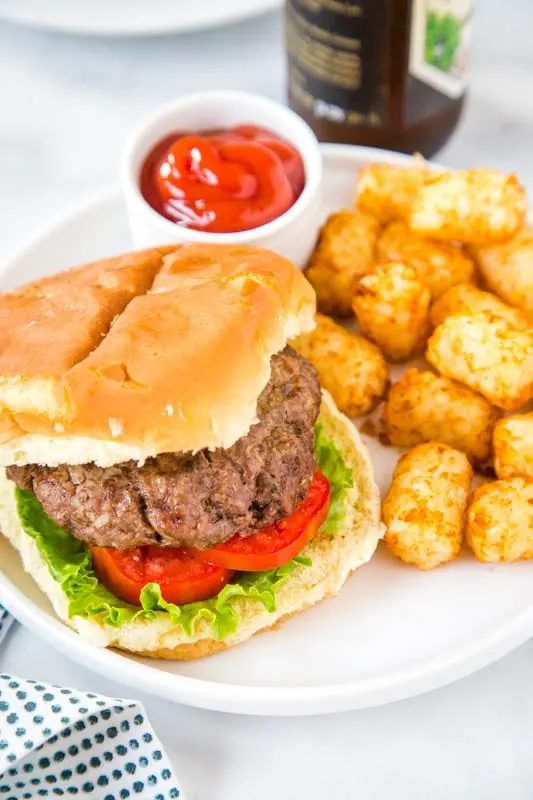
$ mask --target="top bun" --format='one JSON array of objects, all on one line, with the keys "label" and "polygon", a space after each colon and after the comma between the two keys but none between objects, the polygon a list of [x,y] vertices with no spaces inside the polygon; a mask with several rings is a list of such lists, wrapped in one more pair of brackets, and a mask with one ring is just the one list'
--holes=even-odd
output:
[{"label": "top bun", "polygon": [[292,338],[314,327],[315,295],[305,278],[289,261],[269,251],[242,246],[192,245],[151,249],[96,262],[49,277],[0,296],[0,465],[36,463],[52,466],[93,462],[104,467],[130,459],[140,461],[161,452],[227,448],[244,435],[256,420],[256,400],[270,379],[270,359]]}]

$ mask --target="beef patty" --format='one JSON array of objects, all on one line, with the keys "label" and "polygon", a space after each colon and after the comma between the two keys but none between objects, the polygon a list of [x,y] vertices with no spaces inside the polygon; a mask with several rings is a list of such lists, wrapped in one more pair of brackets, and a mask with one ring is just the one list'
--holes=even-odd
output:
[{"label": "beef patty", "polygon": [[35,495],[50,518],[78,538],[91,545],[125,548],[147,545],[212,547],[228,539],[237,532],[245,536],[293,512],[305,495],[315,466],[314,445],[314,426],[319,412],[320,389],[316,370],[289,346],[271,359],[271,378],[258,400],[258,423],[229,449],[204,450],[195,454],[165,453],[149,459],[140,467],[132,461],[105,468],[91,464],[50,467],[34,465],[8,467],[7,476],[23,489]]}]

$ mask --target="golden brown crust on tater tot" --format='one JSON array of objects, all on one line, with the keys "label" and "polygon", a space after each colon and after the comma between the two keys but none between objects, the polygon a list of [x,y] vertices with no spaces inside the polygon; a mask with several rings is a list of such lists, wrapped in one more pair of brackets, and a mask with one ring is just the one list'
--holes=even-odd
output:
[{"label": "golden brown crust on tater tot", "polygon": [[466,171],[448,172],[437,175],[423,185],[416,195],[408,222],[412,229],[431,237],[471,244],[485,245],[505,241],[514,235],[523,224],[527,209],[526,194],[515,175],[506,175],[495,170],[474,169]]},{"label": "golden brown crust on tater tot", "polygon": [[357,176],[356,197],[356,207],[372,214],[385,224],[397,219],[404,219],[409,216],[414,198],[426,179],[433,172],[422,166],[423,160],[419,159],[413,162],[413,166],[397,166],[389,164],[373,163],[362,168]]},{"label": "golden brown crust on tater tot", "polygon": [[467,284],[463,284],[449,289],[434,302],[431,308],[431,323],[435,327],[441,324],[447,317],[455,315],[463,315],[467,316],[481,312],[487,312],[502,318],[518,329],[524,330],[530,327],[527,317],[519,310],[508,305],[492,294]]},{"label": "golden brown crust on tater tot", "polygon": [[316,291],[318,308],[322,312],[336,316],[343,317],[352,315],[351,300],[357,279],[368,271],[374,262],[377,239],[380,229],[380,223],[375,217],[362,211],[342,210],[329,216],[321,230],[316,247],[310,258],[305,274]]},{"label": "golden brown crust on tater tot", "polygon": [[415,565],[421,569],[431,569],[457,557],[461,547],[464,523],[464,514],[473,471],[464,453],[439,443],[431,442],[417,446],[403,456],[398,463],[394,473],[391,486],[383,504],[383,520],[387,528],[384,539],[391,552],[403,561]]},{"label": "golden brown crust on tater tot", "polygon": [[390,262],[375,266],[371,272],[359,279],[355,289],[353,308],[357,316],[362,333],[377,344],[390,361],[403,361],[424,349],[430,330],[429,314],[430,292],[419,279],[414,268],[399,262]]},{"label": "golden brown crust on tater tot", "polygon": [[503,244],[490,247],[480,247],[471,249],[478,264],[480,272],[487,286],[503,300],[513,306],[520,309],[527,314],[533,324],[533,227],[526,226],[507,242]]},{"label": "golden brown crust on tater tot", "polygon": [[520,476],[533,479],[533,412],[528,414],[509,416],[499,421],[495,428],[493,440],[494,450],[494,462],[496,474],[501,479]]},{"label": "golden brown crust on tater tot", "polygon": [[441,442],[465,453],[473,463],[485,465],[491,453],[493,428],[501,413],[479,394],[453,380],[413,368],[406,371],[397,383],[390,388],[383,411],[383,420],[387,437],[391,443],[398,446],[409,447],[428,441]]},{"label": "golden brown crust on tater tot", "polygon": [[533,330],[520,331],[501,318],[488,313],[479,313],[471,316],[450,316],[436,328],[428,343],[426,358],[442,375],[460,381],[481,394],[494,405],[507,410],[517,410],[533,396]]},{"label": "golden brown crust on tater tot", "polygon": [[314,331],[300,336],[290,343],[315,366],[319,374],[321,385],[330,392],[341,411],[353,417],[367,413],[375,407],[385,392],[389,381],[388,367],[379,349],[373,344],[350,332],[323,315],[317,314],[317,326]]},{"label": "golden brown crust on tater tot", "polygon": [[500,480],[480,486],[472,494],[469,500],[467,515],[466,538],[477,559],[482,562],[514,562],[533,558],[533,480],[525,478],[517,477],[506,480]]},{"label": "golden brown crust on tater tot", "polygon": [[475,266],[472,257],[461,247],[450,242],[445,242],[425,237],[411,230],[405,222],[397,221],[387,226],[379,237],[377,247],[377,257],[381,260],[399,260],[408,263],[415,268],[419,276],[429,288],[432,298],[435,299],[452,286],[474,282]]}]

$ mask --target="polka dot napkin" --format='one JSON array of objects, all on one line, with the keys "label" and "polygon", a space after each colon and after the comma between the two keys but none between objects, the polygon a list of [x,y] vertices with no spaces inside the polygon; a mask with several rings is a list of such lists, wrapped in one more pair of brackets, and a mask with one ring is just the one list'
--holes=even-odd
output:
[{"label": "polka dot napkin", "polygon": [[[170,764],[148,720],[141,704],[135,701],[116,699],[0,674],[0,800],[34,800],[91,796],[95,800],[123,800],[127,798],[147,800],[168,800],[182,797]],[[12,620],[0,605],[0,642]]]}]

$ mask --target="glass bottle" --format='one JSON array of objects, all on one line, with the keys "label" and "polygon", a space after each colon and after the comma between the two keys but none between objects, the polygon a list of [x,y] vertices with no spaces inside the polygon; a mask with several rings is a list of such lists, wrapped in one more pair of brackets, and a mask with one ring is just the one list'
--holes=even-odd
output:
[{"label": "glass bottle", "polygon": [[286,0],[286,41],[288,57],[288,91],[290,104],[311,126],[320,140],[374,146],[431,156],[446,142],[459,120],[467,86],[473,0]]}]

